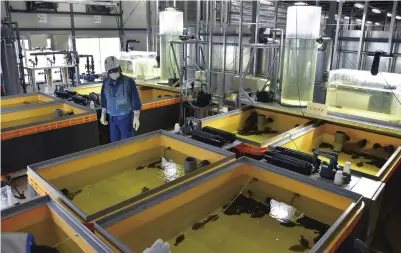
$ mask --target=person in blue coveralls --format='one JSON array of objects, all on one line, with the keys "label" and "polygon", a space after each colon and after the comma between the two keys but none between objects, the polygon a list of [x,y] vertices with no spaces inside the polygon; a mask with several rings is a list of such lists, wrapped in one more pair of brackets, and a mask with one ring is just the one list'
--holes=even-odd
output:
[{"label": "person in blue coveralls", "polygon": [[[119,61],[115,56],[110,56],[105,59],[105,69],[108,76],[103,81],[101,93],[102,110],[100,122],[104,125],[110,124],[110,136],[111,142],[117,141],[132,137],[134,136],[134,131],[137,131],[140,125],[139,116],[140,116],[141,104],[138,91],[135,82],[132,78],[122,75]],[[109,123],[106,119],[106,114],[109,114]]]}]

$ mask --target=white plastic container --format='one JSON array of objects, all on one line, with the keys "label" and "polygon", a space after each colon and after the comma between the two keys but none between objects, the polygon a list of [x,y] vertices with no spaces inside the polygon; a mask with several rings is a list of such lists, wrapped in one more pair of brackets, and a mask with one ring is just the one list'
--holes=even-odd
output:
[{"label": "white plastic container", "polygon": [[351,174],[351,162],[347,161],[344,166],[343,169],[343,173]]},{"label": "white plastic container", "polygon": [[341,186],[343,181],[343,172],[341,170],[337,170],[336,175],[335,173],[334,184],[340,186]]},{"label": "white plastic container", "polygon": [[179,123],[175,123],[174,129],[174,133],[176,133],[176,134],[180,132],[181,130]]}]

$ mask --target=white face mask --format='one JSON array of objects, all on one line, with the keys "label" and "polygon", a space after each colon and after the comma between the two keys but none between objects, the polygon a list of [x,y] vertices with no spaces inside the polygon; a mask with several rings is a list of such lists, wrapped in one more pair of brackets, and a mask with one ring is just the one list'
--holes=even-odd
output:
[{"label": "white face mask", "polygon": [[120,73],[118,72],[116,73],[110,73],[109,76],[111,79],[116,80],[120,77]]}]

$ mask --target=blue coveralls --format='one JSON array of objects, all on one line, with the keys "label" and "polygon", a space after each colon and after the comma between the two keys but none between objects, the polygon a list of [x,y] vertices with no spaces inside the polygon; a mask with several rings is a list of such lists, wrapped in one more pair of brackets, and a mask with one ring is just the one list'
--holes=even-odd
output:
[{"label": "blue coveralls", "polygon": [[114,142],[134,136],[133,119],[133,110],[141,110],[141,103],[136,85],[133,79],[121,74],[121,76],[116,80],[106,77],[103,81],[101,93],[102,104],[102,108],[106,108],[107,113],[109,114],[110,136],[111,142]]}]

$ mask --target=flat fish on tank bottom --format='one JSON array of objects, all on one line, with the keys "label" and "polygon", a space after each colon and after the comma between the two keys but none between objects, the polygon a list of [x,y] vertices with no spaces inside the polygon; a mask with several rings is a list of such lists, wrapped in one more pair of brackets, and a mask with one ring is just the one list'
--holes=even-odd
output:
[{"label": "flat fish on tank bottom", "polygon": [[178,236],[175,241],[174,246],[178,246],[183,240],[184,242],[185,236],[186,235],[182,234]]}]

